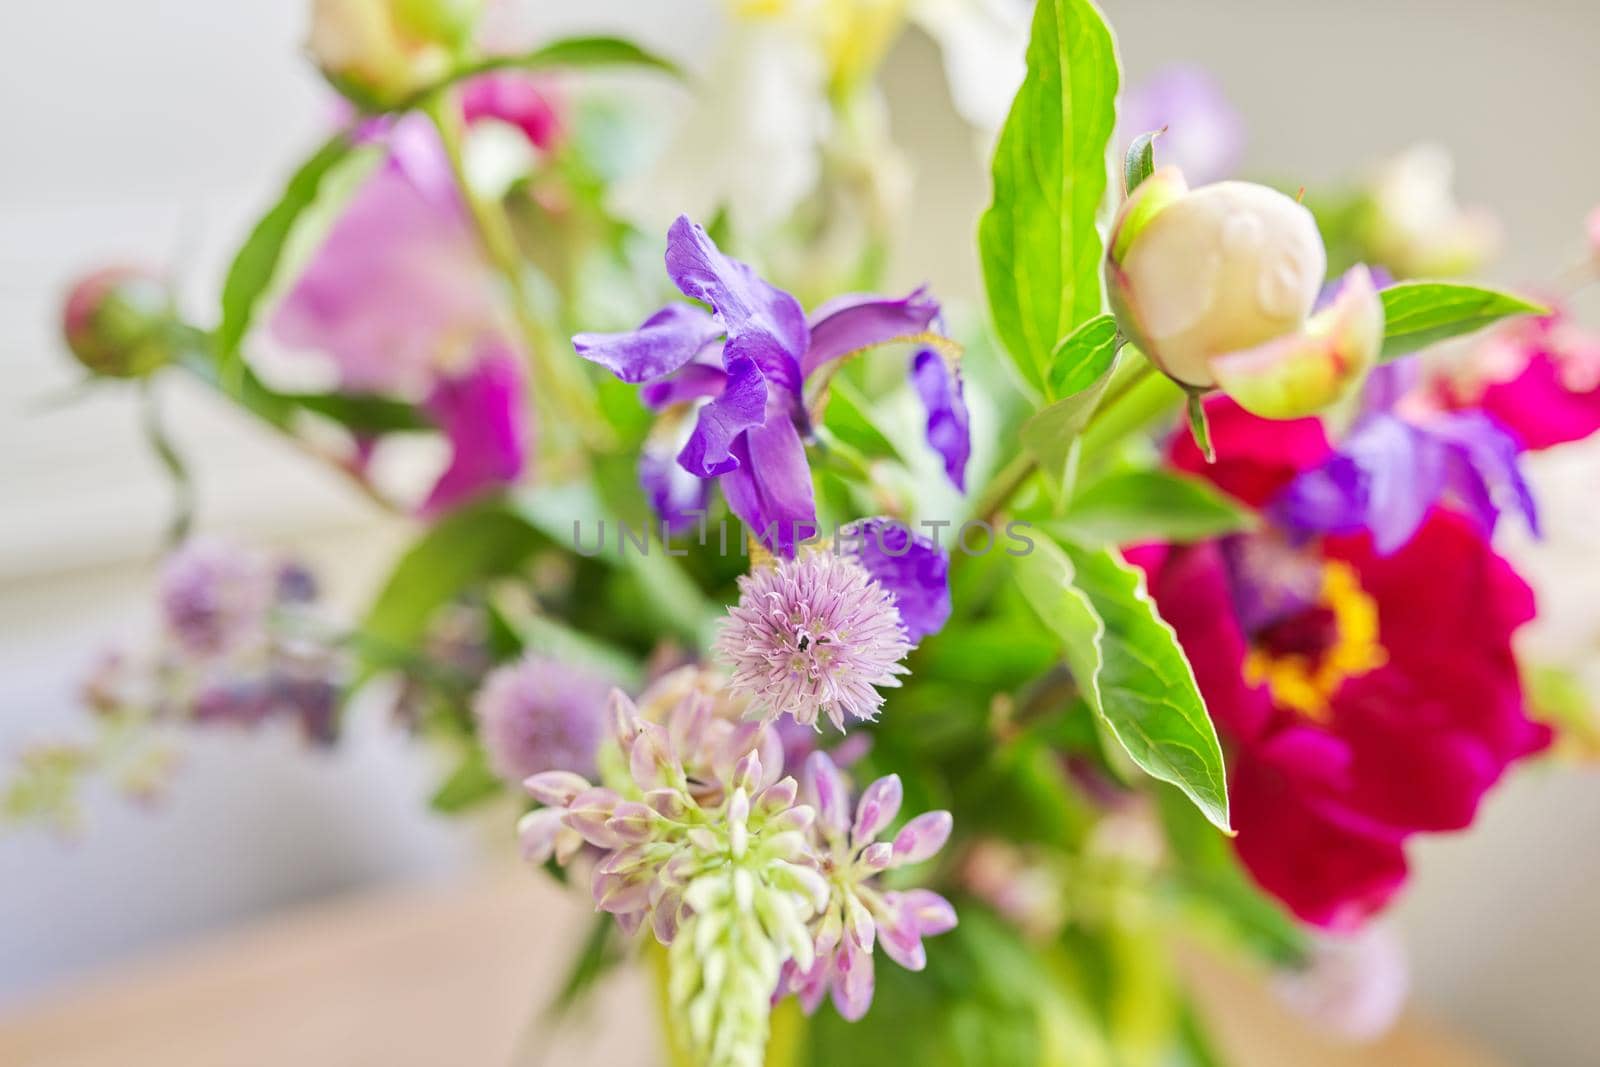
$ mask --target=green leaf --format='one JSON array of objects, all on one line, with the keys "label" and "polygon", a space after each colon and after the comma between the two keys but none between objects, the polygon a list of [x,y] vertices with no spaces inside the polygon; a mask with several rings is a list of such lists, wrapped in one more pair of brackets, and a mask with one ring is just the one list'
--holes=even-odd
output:
[{"label": "green leaf", "polygon": [[881,1067],[885,1064],[915,1064],[924,1067],[993,1067],[1000,1064],[1046,1067],[1108,1067],[1116,1061],[1089,1006],[1062,979],[1062,962],[1050,949],[1025,942],[1019,932],[974,901],[958,900],[960,923],[954,930],[926,941],[927,967],[921,974],[880,963],[872,1010],[858,1022],[846,1022],[830,1007],[824,1007],[809,1021],[802,1063],[819,1067]]},{"label": "green leaf", "polygon": [[1215,461],[1216,456],[1210,433],[1209,423],[1203,400],[1203,393],[1197,390],[1187,390],[1186,411],[1188,424],[1193,440],[1208,464]]},{"label": "green leaf", "polygon": [[343,130],[333,136],[296,170],[276,204],[260,219],[232,261],[225,280],[221,298],[221,319],[215,333],[215,354],[223,382],[237,381],[240,366],[239,349],[262,295],[270,287],[298,217],[315,202],[324,179],[348,156],[353,143]]},{"label": "green leaf", "polygon": [[1060,342],[1051,355],[1050,376],[1051,396],[1070,397],[1089,388],[1108,370],[1115,359],[1120,346],[1118,329],[1114,318],[1106,313],[1086,321]]},{"label": "green leaf", "polygon": [[1156,806],[1171,852],[1171,877],[1182,901],[1237,941],[1248,945],[1254,952],[1281,965],[1296,966],[1306,959],[1310,947],[1308,933],[1283,906],[1255,885],[1226,839],[1203,821],[1201,815],[1176,789],[1162,788],[1157,791]]},{"label": "green leaf", "polygon": [[435,426],[414,405],[382,395],[353,393],[278,394],[285,402],[334,421],[355,432],[368,434],[428,430]]},{"label": "green leaf", "polygon": [[1171,628],[1160,617],[1145,588],[1143,574],[1109,550],[1090,550],[1040,541],[1029,556],[1019,558],[1015,573],[1019,587],[1042,621],[1056,635],[1087,702],[1103,720],[1134,763],[1152,777],[1177,785],[1218,828],[1228,830],[1228,799],[1220,745],[1189,664]]},{"label": "green leaf", "polygon": [[1038,460],[1040,469],[1058,496],[1063,495],[1062,488],[1067,482],[1077,440],[1088,425],[1112,377],[1109,366],[1089,387],[1047,406],[1030,417],[1020,428],[1019,437],[1024,448]]},{"label": "green leaf", "polygon": [[360,630],[371,641],[400,648],[412,648],[424,634],[434,612],[459,593],[482,581],[514,572],[537,550],[550,545],[550,540],[522,511],[499,500],[464,508],[448,516],[426,532],[398,562],[369,611]]},{"label": "green leaf", "polygon": [[1108,181],[1107,146],[1114,124],[1114,100],[1120,79],[1112,35],[1095,7],[1086,0],[1039,0],[1027,54],[1027,73],[999,138],[992,164],[993,198],[979,225],[979,245],[988,304],[994,327],[1024,381],[1041,395],[1047,393],[1050,358],[1060,340],[1102,310],[1101,260],[1103,247],[1096,223]]},{"label": "green leaf", "polygon": [[1385,314],[1385,334],[1381,357],[1386,360],[1417,351],[1442,341],[1479,330],[1509,316],[1528,314],[1548,314],[1548,309],[1509,293],[1465,284],[1429,282],[1402,282],[1379,291]]},{"label": "green leaf", "polygon": [[654,70],[682,80],[686,75],[677,64],[626,39],[612,36],[578,36],[554,41],[528,52],[494,57],[458,70],[445,79],[428,87],[407,103],[406,107],[414,106],[423,97],[430,96],[453,84],[492,71],[510,69],[531,71],[564,68],[633,67]]},{"label": "green leaf", "polygon": [[505,784],[489,769],[483,749],[473,745],[456,769],[431,798],[430,805],[436,811],[446,814],[454,814],[472,807],[500,794]]},{"label": "green leaf", "polygon": [[1147,178],[1153,173],[1154,165],[1153,144],[1156,137],[1165,129],[1142,133],[1131,142],[1126,154],[1124,164],[1124,190],[1129,195]]},{"label": "green leaf", "polygon": [[1073,498],[1064,518],[1046,524],[1046,529],[1078,544],[1093,546],[1115,546],[1154,541],[1183,543],[1201,540],[1250,529],[1256,524],[1255,515],[1199,478],[1158,470],[1134,470],[1110,474],[1081,489]]}]

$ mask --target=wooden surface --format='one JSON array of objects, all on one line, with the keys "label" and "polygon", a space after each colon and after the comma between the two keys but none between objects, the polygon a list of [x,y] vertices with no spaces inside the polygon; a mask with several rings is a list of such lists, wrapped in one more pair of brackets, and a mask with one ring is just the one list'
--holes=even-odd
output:
[{"label": "wooden surface", "polygon": [[[603,986],[601,1018],[551,1035],[534,1018],[588,917],[584,907],[543,880],[517,870],[456,886],[353,897],[229,933],[178,954],[103,975],[0,1018],[0,1063],[12,1067],[322,1067],[428,1067],[550,1063],[570,1067],[647,1067],[655,1062],[653,995],[641,973],[619,972]],[[1202,1006],[1233,1067],[1495,1067],[1496,1061],[1454,1042],[1419,1020],[1408,1019],[1378,1044],[1352,1047],[1313,1033],[1243,971],[1200,960],[1192,965]]]}]

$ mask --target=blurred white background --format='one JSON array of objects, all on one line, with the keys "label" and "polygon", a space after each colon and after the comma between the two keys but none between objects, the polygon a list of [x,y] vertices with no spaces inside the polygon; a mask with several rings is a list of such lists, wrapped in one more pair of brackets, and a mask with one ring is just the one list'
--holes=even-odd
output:
[{"label": "blurred white background", "polygon": [[[145,625],[151,562],[166,512],[166,487],[138,437],[133,406],[113,390],[67,407],[34,410],[75,378],[55,338],[60,287],[72,273],[107,260],[171,263],[202,319],[240,230],[324,126],[330,97],[298,54],[305,4],[283,0],[82,0],[73,4],[7,4],[0,14],[0,374],[0,753],[74,729],[74,684],[99,646]],[[1587,0],[1296,0],[1292,2],[1105,0],[1131,82],[1179,60],[1208,67],[1245,115],[1250,134],[1245,170],[1324,185],[1422,138],[1453,150],[1463,200],[1493,206],[1510,236],[1495,275],[1505,282],[1540,282],[1582,254],[1582,217],[1600,198],[1593,101],[1600,97],[1600,7]],[[308,756],[290,736],[210,737],[191,746],[187,768],[161,811],[132,811],[112,797],[93,797],[88,837],[70,844],[33,832],[0,837],[0,1007],[112,961],[322,894],[379,881],[433,877],[466,867],[479,850],[471,829],[427,817],[424,802],[439,769],[375,719],[335,756]],[[1600,774],[1543,766],[1524,771],[1494,795],[1473,832],[1416,848],[1418,876],[1399,914],[1423,1006],[1520,1063],[1561,1067],[1593,1061],[1599,1044]],[[345,603],[358,605],[404,538],[330,478],[204,397],[173,390],[180,442],[197,467],[204,526],[306,551]],[[978,275],[969,240],[986,188],[972,136],[953,118],[935,46],[915,35],[896,48],[886,74],[897,138],[917,167],[916,201],[894,272],[906,282],[929,280],[943,296],[975,295]],[[1554,614],[1543,640],[1590,656],[1600,612],[1600,568],[1590,551],[1600,455],[1551,457],[1537,468],[1552,536],[1536,572]],[[625,31],[691,62],[717,25],[711,0],[594,0],[534,17],[562,30]]]}]

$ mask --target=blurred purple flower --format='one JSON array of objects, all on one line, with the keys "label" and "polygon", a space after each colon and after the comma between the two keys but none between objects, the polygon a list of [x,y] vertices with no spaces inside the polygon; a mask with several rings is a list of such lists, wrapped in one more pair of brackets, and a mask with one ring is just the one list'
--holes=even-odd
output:
[{"label": "blurred purple flower", "polygon": [[905,525],[886,518],[870,518],[851,523],[840,530],[841,543],[848,545],[848,554],[864,568],[872,580],[889,592],[899,612],[908,641],[915,645],[925,636],[938,632],[949,618],[952,608],[948,578],[948,554],[932,540],[915,534]]},{"label": "blurred purple flower", "polygon": [[1517,512],[1537,536],[1539,529],[1536,505],[1519,465],[1518,441],[1492,417],[1479,411],[1406,413],[1404,400],[1414,389],[1418,367],[1410,360],[1381,365],[1368,381],[1363,413],[1336,452],[1323,463],[1296,476],[1268,507],[1275,520],[1301,534],[1370,531],[1380,554],[1391,555],[1410,541],[1434,505],[1448,497],[1487,536],[1491,536],[1505,510]]},{"label": "blurred purple flower", "polygon": [[[799,541],[817,528],[815,502],[804,440],[812,432],[802,393],[805,380],[828,364],[857,350],[926,332],[938,317],[939,305],[920,289],[899,300],[857,294],[832,301],[807,318],[796,298],[762,280],[748,265],[722,254],[703,229],[681,216],[669,230],[665,260],[668,272],[683,295],[710,306],[710,312],[689,305],[671,305],[651,315],[636,330],[613,334],[579,334],[572,340],[579,355],[608,369],[623,381],[644,384],[643,400],[658,410],[677,404],[699,403],[695,426],[676,457],[680,467],[699,479],[717,478],[731,509],[755,534],[783,555],[792,556]],[[936,448],[965,450],[965,440],[955,441],[951,418],[945,418]],[[959,390],[946,390],[945,402],[953,408],[961,403]],[[645,473],[659,487],[659,470]]]},{"label": "blurred purple flower", "polygon": [[490,766],[498,776],[514,785],[541,771],[564,771],[586,776],[594,774],[596,751],[605,732],[611,681],[594,672],[546,657],[530,656],[490,672],[474,699],[473,709]]},{"label": "blurred purple flower", "polygon": [[971,450],[970,422],[964,395],[964,386],[959,370],[934,348],[922,348],[913,354],[910,367],[911,381],[926,410],[926,437],[930,445],[943,459],[947,476],[957,489],[965,492],[965,473]]},{"label": "blurred purple flower", "polygon": [[158,593],[165,629],[188,655],[219,656],[262,634],[275,597],[277,574],[261,556],[210,538],[191,538],[164,558],[158,580]]},{"label": "blurred purple flower", "polygon": [[1225,97],[1215,79],[1200,67],[1177,65],[1162,70],[1144,82],[1131,88],[1123,99],[1116,143],[1123,149],[1138,135],[1166,128],[1154,145],[1161,163],[1177,165],[1192,187],[1207,184],[1232,176],[1239,164],[1245,138],[1243,119]]}]

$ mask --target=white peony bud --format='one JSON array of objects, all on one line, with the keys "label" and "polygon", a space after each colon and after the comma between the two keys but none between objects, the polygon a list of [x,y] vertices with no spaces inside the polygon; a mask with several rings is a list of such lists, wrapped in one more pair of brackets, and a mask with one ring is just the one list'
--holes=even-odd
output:
[{"label": "white peony bud", "polygon": [[1149,177],[1125,202],[1113,227],[1106,277],[1112,307],[1124,334],[1167,375],[1188,386],[1209,387],[1217,383],[1210,361],[1219,356],[1253,347],[1300,329],[1314,305],[1326,273],[1326,255],[1313,215],[1295,200],[1265,186],[1229,180],[1190,191],[1178,170],[1167,166]]},{"label": "white peony bud", "polygon": [[456,57],[468,44],[481,7],[481,0],[313,0],[311,26],[306,49],[330,82],[365,106],[391,106],[448,74]]}]

